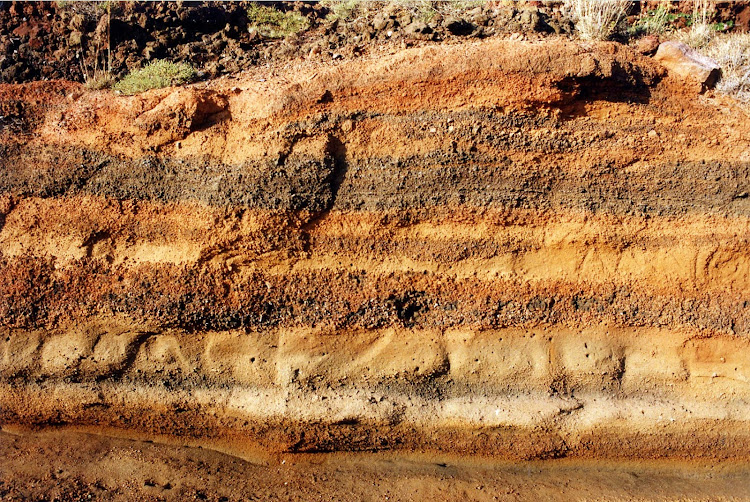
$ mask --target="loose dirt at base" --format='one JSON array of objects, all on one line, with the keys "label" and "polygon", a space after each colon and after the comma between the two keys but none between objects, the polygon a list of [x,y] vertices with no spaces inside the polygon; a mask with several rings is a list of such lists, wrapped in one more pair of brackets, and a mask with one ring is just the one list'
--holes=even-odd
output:
[{"label": "loose dirt at base", "polygon": [[512,463],[441,456],[413,456],[384,453],[372,454],[279,455],[273,458],[241,459],[206,449],[51,430],[37,433],[0,434],[0,497],[4,500],[100,500],[123,501],[160,500],[209,500],[213,501],[258,500],[319,501],[332,500],[391,501],[450,500],[495,501],[533,500],[724,501],[750,500],[750,470],[747,465],[674,462],[582,462],[560,460]]}]

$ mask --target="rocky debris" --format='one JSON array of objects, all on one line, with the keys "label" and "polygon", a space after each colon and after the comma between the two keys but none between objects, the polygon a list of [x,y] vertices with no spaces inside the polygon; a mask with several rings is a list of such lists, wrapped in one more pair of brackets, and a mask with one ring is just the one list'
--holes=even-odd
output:
[{"label": "rocky debris", "polygon": [[721,70],[718,64],[713,60],[698,53],[682,42],[669,41],[660,44],[658,49],[654,58],[667,68],[669,72],[683,78],[697,83],[700,87],[701,91],[711,88],[716,82],[720,76]]},{"label": "rocky debris", "polygon": [[372,22],[372,25],[375,30],[380,31],[386,30],[395,27],[395,22],[386,12],[381,12],[375,16]]},{"label": "rocky debris", "polygon": [[649,35],[639,39],[635,45],[635,50],[640,53],[646,55],[653,55],[657,50],[659,46],[659,40],[658,36],[653,35]]},{"label": "rocky debris", "polygon": [[407,25],[405,29],[405,33],[409,36],[416,38],[426,39],[430,39],[432,34],[434,33],[433,29],[428,25],[421,21],[415,21]]},{"label": "rocky debris", "polygon": [[[717,28],[721,27],[718,23],[724,23],[726,27],[733,26],[736,30],[744,32],[750,30],[750,3],[742,1],[723,1],[719,2],[712,2],[715,9],[711,22],[717,23]],[[689,16],[693,15],[694,3],[677,0],[648,0],[641,2],[634,2],[633,10],[634,14],[652,12],[661,6],[673,14],[670,24],[675,28],[681,29],[689,25]]]},{"label": "rocky debris", "polygon": [[59,79],[82,81],[96,69],[105,69],[111,48],[111,74],[116,79],[154,59],[167,59],[177,62],[188,62],[208,77],[237,72],[266,62],[299,58],[330,60],[337,54],[349,57],[365,54],[377,45],[409,45],[449,39],[453,37],[482,37],[511,33],[571,33],[573,23],[551,5],[530,3],[523,8],[489,2],[469,9],[429,6],[416,7],[395,3],[373,3],[355,15],[332,17],[333,7],[321,3],[275,2],[275,8],[299,13],[307,18],[310,28],[302,33],[292,34],[283,39],[268,39],[248,29],[247,9],[251,2],[212,3],[208,2],[123,2],[114,4],[110,12],[95,2],[1,2],[0,7],[0,81],[7,83]]},{"label": "rocky debris", "polygon": [[452,17],[446,19],[443,23],[444,28],[449,32],[454,35],[467,35],[473,32],[475,28],[473,24],[470,23],[463,19]]},{"label": "rocky debris", "polygon": [[175,61],[188,61],[199,69],[213,62],[222,63],[233,60],[235,64],[225,64],[227,71],[237,71],[257,61],[257,51],[253,52],[253,43],[247,29],[247,16],[243,2],[220,5],[200,2],[181,6],[173,2],[154,3],[140,2],[114,3],[110,14],[95,2],[33,2],[17,3],[3,2],[0,6],[0,76],[1,82],[16,83],[32,80],[68,79],[80,81],[95,68],[104,69],[110,46],[112,54],[111,74],[116,77],[121,77],[150,59],[165,58]]}]

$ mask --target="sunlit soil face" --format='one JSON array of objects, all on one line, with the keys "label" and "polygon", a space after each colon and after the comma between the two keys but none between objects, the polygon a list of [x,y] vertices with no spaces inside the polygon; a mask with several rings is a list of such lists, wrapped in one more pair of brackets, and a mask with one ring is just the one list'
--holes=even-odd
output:
[{"label": "sunlit soil face", "polygon": [[[467,491],[480,500],[520,496],[661,499],[743,496],[748,439],[750,352],[748,220],[750,213],[750,123],[738,103],[713,93],[700,94],[651,59],[615,43],[488,40],[401,50],[390,56],[335,63],[299,62],[281,72],[259,68],[237,77],[125,96],[64,82],[0,85],[0,96],[23,103],[14,126],[0,129],[0,408],[2,468],[14,474],[0,486],[2,496],[103,497],[239,498],[246,493],[301,499],[330,496],[452,499]],[[35,479],[39,491],[23,491]]]}]

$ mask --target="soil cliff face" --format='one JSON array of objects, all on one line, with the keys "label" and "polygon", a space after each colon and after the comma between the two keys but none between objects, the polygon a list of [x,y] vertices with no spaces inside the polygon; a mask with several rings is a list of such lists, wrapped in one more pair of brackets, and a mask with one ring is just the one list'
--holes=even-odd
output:
[{"label": "soil cliff face", "polygon": [[616,44],[579,44],[558,40],[531,43],[494,40],[405,50],[385,58],[324,65],[307,63],[127,98],[62,82],[0,86],[3,119],[0,140],[0,420],[6,427],[63,425],[149,437],[166,436],[240,453],[254,450],[304,452],[368,450],[444,451],[530,459],[561,457],[672,458],[745,458],[750,444],[750,251],[750,123],[744,111],[719,98],[692,94],[654,62]]}]

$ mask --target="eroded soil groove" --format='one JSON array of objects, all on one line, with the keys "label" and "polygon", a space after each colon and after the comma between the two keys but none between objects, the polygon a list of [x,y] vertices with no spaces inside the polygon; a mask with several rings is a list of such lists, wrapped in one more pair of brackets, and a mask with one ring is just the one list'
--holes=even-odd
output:
[{"label": "eroded soil groove", "polygon": [[750,125],[745,112],[720,98],[695,95],[656,63],[617,44],[487,41],[405,50],[385,58],[328,65],[301,64],[278,77],[255,70],[239,77],[125,97],[60,82],[0,86],[1,95],[22,103],[0,132],[0,421],[8,427],[77,426],[174,437],[241,451],[316,452],[389,450],[478,454],[510,459],[585,458],[746,458],[750,442],[750,250]]}]

